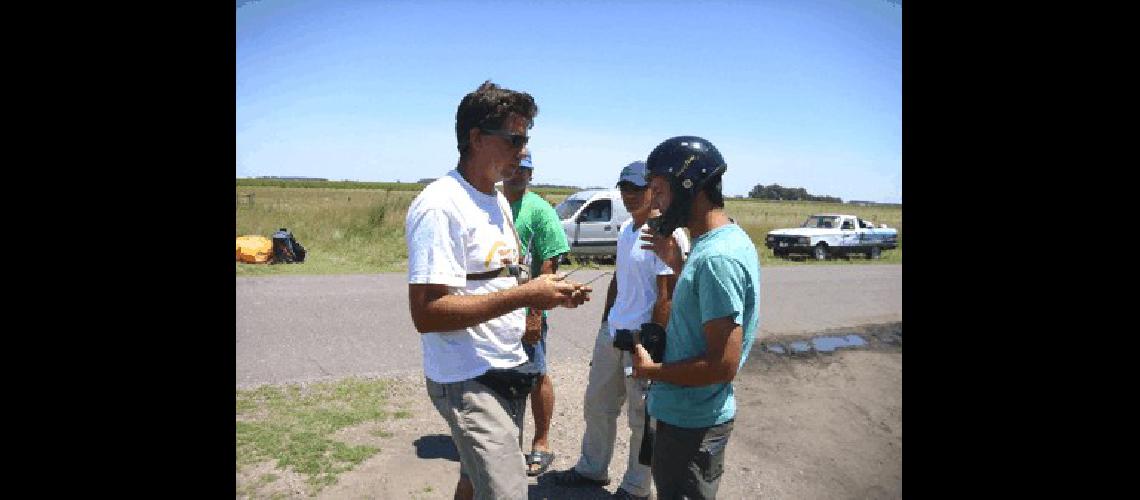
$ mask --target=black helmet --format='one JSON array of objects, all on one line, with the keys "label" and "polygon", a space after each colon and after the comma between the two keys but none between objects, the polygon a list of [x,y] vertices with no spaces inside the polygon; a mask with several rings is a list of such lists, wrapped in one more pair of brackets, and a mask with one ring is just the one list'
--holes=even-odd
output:
[{"label": "black helmet", "polygon": [[646,163],[648,176],[655,175],[663,176],[669,180],[673,194],[673,199],[661,217],[648,223],[659,234],[671,234],[675,228],[687,224],[691,205],[697,194],[708,183],[719,183],[727,165],[719,152],[713,144],[703,138],[694,136],[678,136],[666,140],[658,145],[649,155]]}]

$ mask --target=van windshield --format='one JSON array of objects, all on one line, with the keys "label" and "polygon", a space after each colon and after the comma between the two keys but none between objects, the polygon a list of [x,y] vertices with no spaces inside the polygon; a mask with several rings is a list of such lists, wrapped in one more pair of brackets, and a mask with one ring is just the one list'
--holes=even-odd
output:
[{"label": "van windshield", "polygon": [[584,204],[586,200],[580,199],[566,199],[555,207],[556,212],[559,218],[563,220],[570,217]]}]

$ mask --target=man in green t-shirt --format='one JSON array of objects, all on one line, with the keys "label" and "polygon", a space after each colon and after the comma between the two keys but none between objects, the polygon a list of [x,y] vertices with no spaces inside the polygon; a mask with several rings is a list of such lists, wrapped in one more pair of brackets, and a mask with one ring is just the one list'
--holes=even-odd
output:
[{"label": "man in green t-shirt", "polygon": [[[570,250],[560,219],[551,204],[527,189],[534,173],[530,150],[525,150],[516,173],[504,180],[503,193],[509,202],[524,255],[531,258],[531,276],[556,273],[561,256]],[[530,454],[527,455],[528,475],[536,476],[546,471],[556,455],[550,451],[548,436],[554,404],[554,393],[552,381],[547,374],[546,351],[546,334],[548,329],[546,311],[528,308],[527,328],[523,338],[523,345],[530,359],[537,365],[540,375],[531,395],[531,405],[535,422],[535,430]]]}]

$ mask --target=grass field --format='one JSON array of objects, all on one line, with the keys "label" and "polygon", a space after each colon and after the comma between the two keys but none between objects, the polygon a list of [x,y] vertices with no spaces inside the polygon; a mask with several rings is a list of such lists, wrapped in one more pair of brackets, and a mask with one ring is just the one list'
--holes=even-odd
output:
[{"label": "grass field", "polygon": [[[236,236],[259,235],[270,237],[278,228],[287,227],[308,251],[305,263],[288,265],[273,265],[236,263],[237,276],[296,274],[350,274],[406,271],[407,250],[404,235],[404,220],[408,206],[423,185],[412,183],[369,183],[240,179],[236,188]],[[879,206],[863,207],[833,203],[728,199],[725,210],[750,236],[756,245],[763,266],[862,263],[901,263],[903,232],[901,206]],[[873,261],[860,257],[817,262],[809,259],[796,261],[774,257],[762,244],[766,233],[774,229],[799,226],[808,215],[828,212],[849,213],[878,224],[883,223],[899,230],[899,248],[882,252],[882,258]],[[558,188],[539,188],[536,192],[555,205],[571,194],[574,190]]]},{"label": "grass field", "polygon": [[[406,410],[390,407],[387,395],[388,381],[350,378],[342,381],[305,385],[293,384],[282,386],[266,385],[253,390],[237,390],[236,395],[236,427],[237,469],[239,473],[245,468],[267,460],[278,470],[290,470],[305,477],[307,490],[312,494],[337,481],[338,474],[351,469],[381,450],[376,446],[348,445],[332,437],[337,431],[366,423],[372,425],[374,435],[386,438],[383,424],[394,419],[407,418],[411,415]],[[257,488],[276,479],[276,475],[270,474],[245,487],[238,495],[257,496]]]}]

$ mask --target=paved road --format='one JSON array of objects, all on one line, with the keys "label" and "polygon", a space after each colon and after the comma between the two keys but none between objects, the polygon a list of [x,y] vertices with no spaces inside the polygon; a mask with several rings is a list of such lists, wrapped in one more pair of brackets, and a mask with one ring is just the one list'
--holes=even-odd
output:
[{"label": "paved road", "polygon": [[[422,373],[420,343],[409,314],[405,273],[371,275],[244,277],[236,279],[236,380],[238,389],[269,383],[284,383],[339,378],[352,375],[369,376],[409,375]],[[844,265],[840,266],[786,266],[761,269],[761,335],[786,335],[805,334],[831,328],[902,320],[902,265]],[[550,313],[551,334],[548,340],[552,361],[589,358],[600,319],[609,276],[595,281],[595,299],[576,309],[556,309]],[[579,271],[572,277],[586,282],[600,271]]]}]

